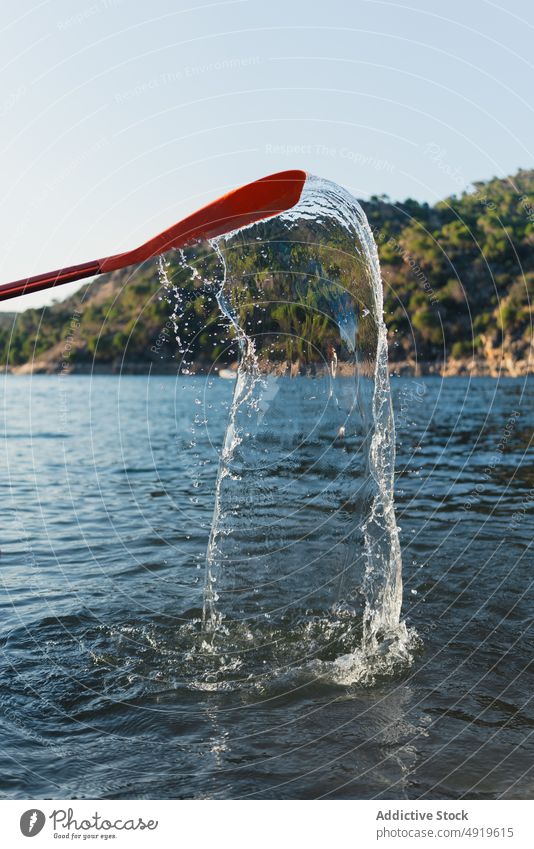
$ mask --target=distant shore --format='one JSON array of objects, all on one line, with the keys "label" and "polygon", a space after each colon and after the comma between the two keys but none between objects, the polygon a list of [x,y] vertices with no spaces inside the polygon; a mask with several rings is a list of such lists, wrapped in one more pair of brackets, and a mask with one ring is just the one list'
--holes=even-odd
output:
[{"label": "distant shore", "polygon": [[[515,362],[503,357],[491,361],[476,359],[467,359],[457,360],[451,358],[444,362],[407,361],[389,362],[390,374],[406,377],[438,376],[443,377],[455,377],[462,376],[499,378],[504,377],[522,377],[534,373],[533,363],[526,361]],[[3,372],[15,376],[34,375],[145,375],[149,374],[170,376],[178,374],[179,366],[176,361],[155,362],[151,361],[123,361],[108,363],[72,363],[67,370],[61,370],[57,363],[45,359],[4,369]],[[211,374],[217,377],[219,370],[236,369],[236,364],[223,364],[219,366],[202,362],[191,364],[186,372],[181,371],[180,376]],[[344,373],[343,366],[338,370],[341,377]],[[293,369],[293,377],[300,371]]]}]

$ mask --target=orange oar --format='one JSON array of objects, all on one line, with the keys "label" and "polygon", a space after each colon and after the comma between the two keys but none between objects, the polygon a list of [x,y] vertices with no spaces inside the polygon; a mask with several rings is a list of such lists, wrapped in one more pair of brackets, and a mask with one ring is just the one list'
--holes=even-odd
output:
[{"label": "orange oar", "polygon": [[196,240],[212,238],[262,219],[274,216],[294,206],[299,201],[307,173],[300,170],[290,170],[267,176],[228,193],[195,212],[137,248],[130,251],[27,278],[0,286],[0,301],[123,268],[140,263],[173,248],[179,248]]}]

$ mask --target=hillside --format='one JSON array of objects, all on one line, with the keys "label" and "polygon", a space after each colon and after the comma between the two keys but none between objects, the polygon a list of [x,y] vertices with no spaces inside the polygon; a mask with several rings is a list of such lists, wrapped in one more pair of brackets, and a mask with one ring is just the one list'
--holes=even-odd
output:
[{"label": "hillside", "polygon": [[[534,292],[534,170],[521,170],[512,178],[475,183],[472,190],[430,206],[409,199],[399,204],[382,195],[362,203],[377,241],[383,271],[386,321],[389,329],[391,369],[407,372],[471,373],[476,374],[522,374],[532,371],[532,299]],[[163,297],[156,260],[137,269],[129,269],[100,278],[65,301],[42,310],[30,310],[17,314],[0,314],[1,365],[16,373],[68,371],[145,371],[151,369],[174,372],[184,356],[193,370],[206,370],[213,361],[230,362],[236,358],[235,346],[224,341],[228,335],[213,297],[196,289],[186,278],[180,306],[181,347],[176,341],[170,306]],[[180,282],[181,268],[170,259],[173,283]]]}]

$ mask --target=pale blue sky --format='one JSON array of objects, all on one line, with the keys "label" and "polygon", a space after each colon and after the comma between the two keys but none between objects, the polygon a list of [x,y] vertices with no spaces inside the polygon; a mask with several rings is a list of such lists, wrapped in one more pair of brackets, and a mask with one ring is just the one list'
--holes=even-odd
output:
[{"label": "pale blue sky", "polygon": [[[446,3],[433,0],[327,0],[238,0],[206,3],[201,0],[41,0],[3,0],[0,30],[0,116],[2,128],[1,283],[131,248],[228,189],[280,169],[299,167],[339,182],[359,198],[385,192],[398,200],[410,196],[431,201],[465,188],[473,180],[506,175],[534,164],[533,78],[534,8],[529,0],[450,0]],[[0,304],[8,310],[40,305],[72,292],[73,286]]]}]

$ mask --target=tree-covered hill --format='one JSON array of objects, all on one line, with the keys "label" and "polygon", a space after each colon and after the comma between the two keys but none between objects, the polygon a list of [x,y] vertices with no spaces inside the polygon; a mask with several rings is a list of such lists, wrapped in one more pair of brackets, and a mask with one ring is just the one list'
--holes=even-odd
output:
[{"label": "tree-covered hill", "polygon": [[[378,244],[384,282],[386,322],[390,333],[390,358],[394,367],[457,373],[461,371],[520,374],[532,371],[532,299],[534,295],[534,170],[520,170],[514,177],[475,183],[471,190],[430,206],[410,199],[398,204],[383,195],[362,203]],[[127,269],[99,279],[66,300],[43,310],[30,310],[17,314],[0,314],[0,347],[3,365],[18,371],[41,371],[105,369],[147,369],[151,363],[159,369],[174,369],[184,356],[196,369],[208,367],[213,361],[228,362],[236,358],[235,345],[227,345],[228,330],[213,296],[197,289],[190,279],[184,280],[178,330],[183,342],[177,343],[169,305],[164,297],[156,260],[136,269]],[[180,283],[181,268],[171,257],[169,275],[175,283]]]},{"label": "tree-covered hill", "polygon": [[432,207],[412,201],[394,205],[386,198],[373,198],[364,206],[379,246],[386,296],[386,322],[398,340],[400,350],[393,351],[393,358],[409,358],[416,349],[419,357],[426,362],[441,362],[444,356],[458,360],[478,359],[480,367],[485,362],[502,363],[509,371],[516,362],[519,371],[524,372],[532,355],[532,301],[534,294],[534,171],[520,170],[514,177],[474,183],[472,191],[448,198]]}]

